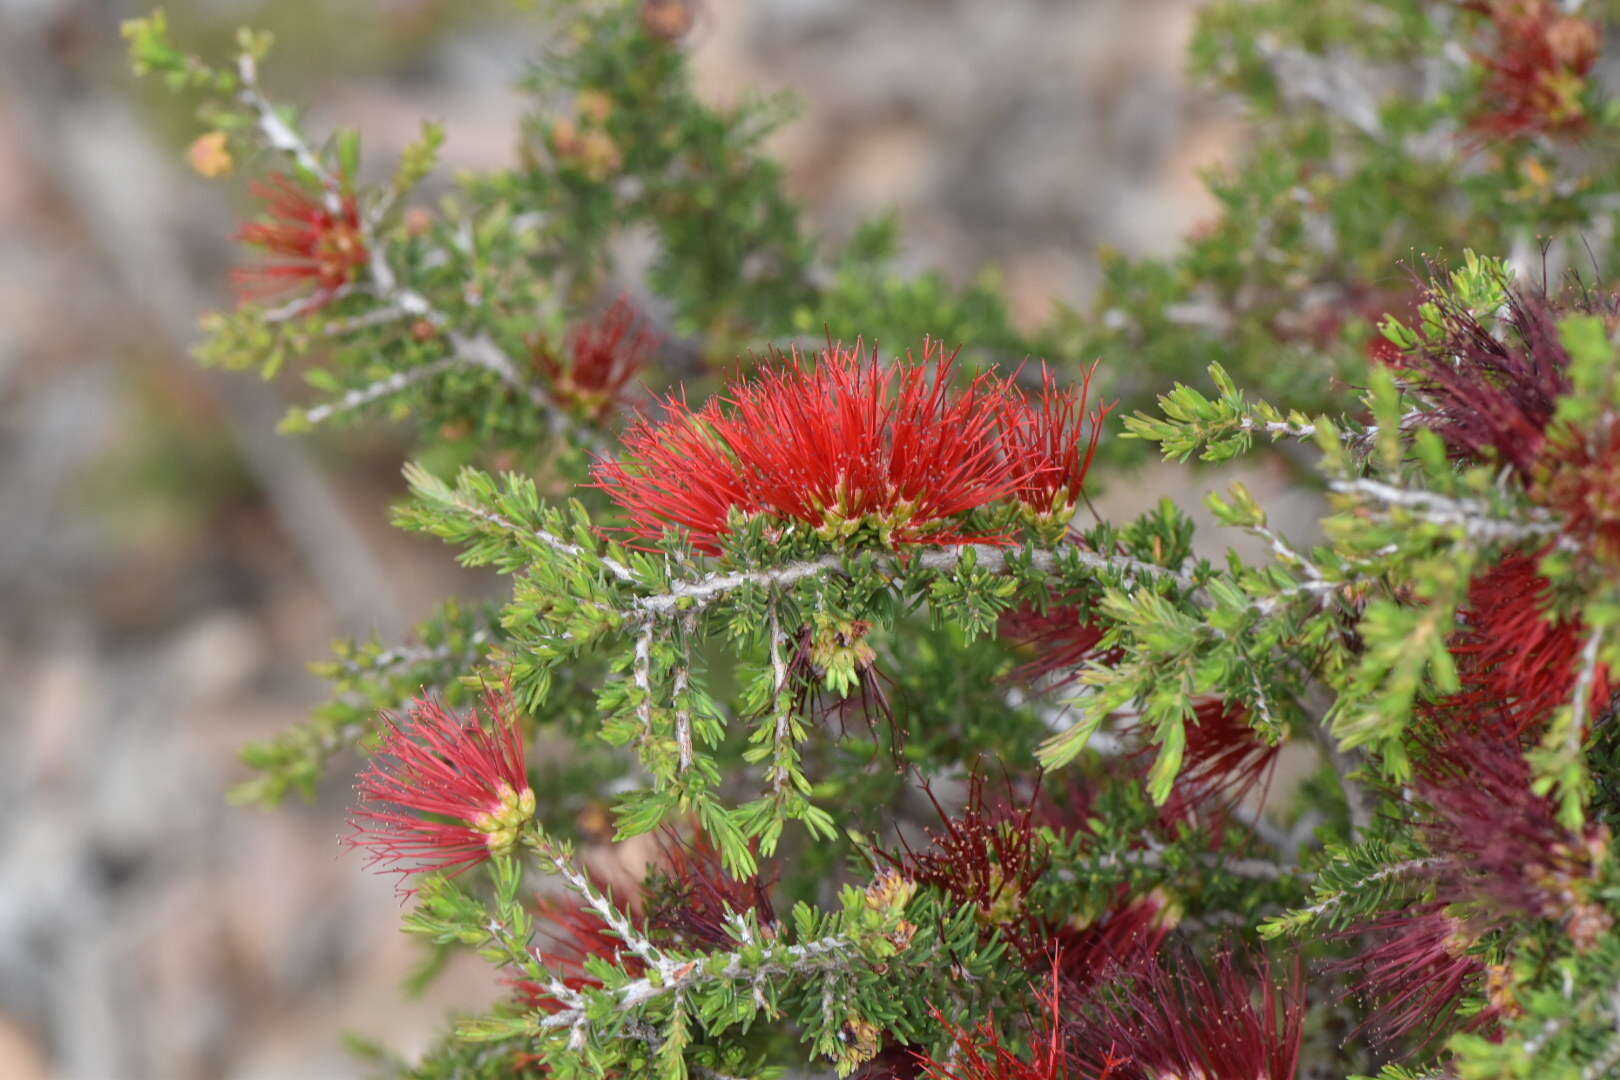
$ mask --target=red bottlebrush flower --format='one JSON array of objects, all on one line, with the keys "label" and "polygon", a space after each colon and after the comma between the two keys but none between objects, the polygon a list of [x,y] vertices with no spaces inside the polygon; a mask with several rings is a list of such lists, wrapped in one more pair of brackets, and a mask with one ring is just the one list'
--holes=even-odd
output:
[{"label": "red bottlebrush flower", "polygon": [[1472,0],[1464,6],[1490,17],[1496,41],[1495,51],[1477,57],[1486,69],[1482,108],[1471,120],[1473,131],[1489,137],[1511,139],[1537,135],[1580,134],[1590,122],[1580,98],[1599,54],[1600,34],[1596,23],[1562,11],[1555,0]]},{"label": "red bottlebrush flower", "polygon": [[774,934],[778,921],[769,894],[775,880],[756,875],[742,881],[731,877],[724,869],[720,853],[701,832],[690,842],[667,837],[660,842],[660,863],[650,867],[642,885],[642,903],[647,930],[667,934],[681,945],[693,948],[732,948],[737,938],[727,930],[731,916],[753,912],[765,933]]},{"label": "red bottlebrush flower", "polygon": [[548,379],[550,392],[555,401],[600,422],[619,406],[632,379],[647,366],[648,360],[659,345],[659,338],[642,320],[628,298],[621,297],[597,320],[576,325],[568,337],[566,363],[555,356],[542,341],[535,350],[535,363]]},{"label": "red bottlebrush flower", "polygon": [[1607,409],[1586,431],[1560,424],[1548,433],[1537,469],[1531,495],[1537,502],[1559,513],[1563,519],[1565,536],[1580,543],[1585,551],[1610,570],[1620,567],[1620,416]]},{"label": "red bottlebrush flower", "polygon": [[1553,417],[1556,399],[1570,389],[1567,373],[1570,358],[1557,332],[1558,311],[1544,294],[1510,289],[1504,336],[1497,337],[1471,313],[1460,311],[1442,296],[1430,297],[1441,309],[1444,334],[1439,342],[1422,346],[1414,353],[1400,353],[1395,367],[1427,403],[1414,422],[1434,429],[1457,457],[1509,463],[1526,481],[1534,477],[1547,426]]},{"label": "red bottlebrush flower", "polygon": [[523,737],[508,698],[490,691],[483,700],[488,726],[476,715],[461,718],[430,698],[413,701],[405,721],[385,716],[386,733],[369,769],[359,777],[360,800],[350,819],[354,830],[347,845],[368,850],[371,863],[388,862],[399,875],[442,870],[458,874],[514,846],[519,829],[535,814],[535,795],[528,783]]},{"label": "red bottlebrush flower", "polygon": [[[1219,834],[1230,811],[1259,787],[1263,795],[1280,752],[1280,745],[1269,744],[1249,723],[1249,711],[1241,705],[1213,699],[1195,703],[1193,721],[1185,726],[1186,742],[1181,770],[1160,817],[1165,822],[1189,821],[1203,824]],[[1156,747],[1144,747],[1138,754],[1145,768],[1157,753]]]},{"label": "red bottlebrush flower", "polygon": [[[1095,363],[1084,375],[1079,386],[1059,387],[1043,364],[1041,396],[1033,402],[1009,399],[1002,425],[1003,451],[1007,459],[1020,465],[1023,477],[1014,495],[1036,519],[1067,524],[1072,517],[1097,450],[1103,422],[1118,402],[1087,412],[1092,377],[1096,369]],[[1084,432],[1089,422],[1089,438]]]},{"label": "red bottlebrush flower", "polygon": [[1038,996],[1041,1013],[1029,1021],[1031,1054],[1027,1059],[1008,1047],[1001,1032],[992,1021],[984,1021],[970,1030],[958,1026],[936,1009],[932,1015],[952,1040],[954,1052],[943,1062],[919,1055],[919,1062],[929,1080],[1124,1080],[1128,1074],[1118,1071],[1131,1063],[1107,1050],[1085,1065],[1070,1047],[1070,1025],[1063,1019],[1061,1007],[1065,998],[1057,965],[1054,961],[1051,980]]},{"label": "red bottlebrush flower", "polygon": [[324,198],[310,194],[296,181],[280,173],[271,175],[269,184],[253,184],[251,193],[264,201],[271,221],[247,223],[238,229],[237,240],[280,257],[281,261],[259,266],[239,268],[232,274],[240,295],[249,300],[277,295],[297,287],[313,285],[317,306],[328,301],[343,287],[356,280],[369,260],[356,199],[349,194],[338,196],[336,210]]},{"label": "red bottlebrush flower", "polygon": [[1121,887],[1115,905],[1102,916],[1083,925],[1065,925],[1051,935],[1047,949],[1057,957],[1057,975],[1064,993],[1072,1000],[1085,1000],[1092,989],[1110,973],[1122,969],[1136,969],[1149,962],[1160,950],[1173,927],[1162,902],[1154,896],[1131,900],[1125,888]]},{"label": "red bottlebrush flower", "polygon": [[861,346],[828,348],[811,367],[796,356],[694,412],[673,399],[664,422],[639,421],[625,436],[626,457],[597,463],[597,482],[630,518],[629,535],[656,540],[670,525],[685,529],[700,552],[718,555],[735,513],[807,526],[828,539],[866,533],[885,546],[1005,541],[1003,536],[960,534],[952,518],[1015,493],[1032,470],[1001,453],[999,426],[1009,390],[1004,382],[984,375],[958,394],[949,385],[954,356],[945,357],[936,342],[927,342],[922,357],[882,365]]},{"label": "red bottlebrush flower", "polygon": [[1380,942],[1352,959],[1335,964],[1330,971],[1356,973],[1355,994],[1372,1002],[1374,1007],[1360,1030],[1369,1034],[1373,1042],[1380,1044],[1415,1037],[1424,1046],[1455,1030],[1475,1030],[1493,1024],[1500,1013],[1489,1004],[1469,1016],[1462,1008],[1476,1000],[1486,986],[1487,964],[1471,950],[1479,935],[1462,920],[1447,913],[1445,903],[1433,902],[1383,916],[1358,927],[1346,934],[1371,933]]},{"label": "red bottlebrush flower", "polygon": [[853,1074],[852,1080],[916,1080],[924,1075],[926,1057],[921,1047],[906,1044],[888,1043],[873,1058]]},{"label": "red bottlebrush flower", "polygon": [[[1548,616],[1549,585],[1536,570],[1536,557],[1514,554],[1503,557],[1494,568],[1471,582],[1465,628],[1458,633],[1450,649],[1458,658],[1464,690],[1441,704],[1440,709],[1451,716],[1462,710],[1477,714],[1484,712],[1499,717],[1514,734],[1521,734],[1543,723],[1553,710],[1571,701],[1578,676],[1579,656],[1587,632],[1580,620]],[[1605,708],[1615,688],[1606,666],[1602,666],[1591,696],[1592,715]]]},{"label": "red bottlebrush flower", "polygon": [[1009,671],[1004,678],[1007,682],[1028,686],[1051,682],[1052,687],[1067,685],[1076,679],[1081,668],[1089,661],[1106,659],[1105,653],[1097,649],[1107,629],[1089,616],[1080,607],[1068,604],[1053,604],[1043,611],[1032,604],[1026,603],[1017,608],[1004,611],[998,620],[998,637],[1022,654],[1032,654],[1030,659]]},{"label": "red bottlebrush flower", "polygon": [[[542,930],[550,942],[548,947],[534,946],[532,950],[535,959],[558,976],[563,985],[572,990],[602,987],[601,981],[586,973],[585,962],[592,957],[608,961],[636,978],[645,972],[645,964],[641,959],[624,951],[623,943],[597,914],[578,901],[541,898],[537,904]],[[531,979],[519,979],[511,982],[518,1000],[526,1009],[556,1013],[564,1007],[545,985]]]},{"label": "red bottlebrush flower", "polygon": [[959,904],[974,906],[976,919],[986,935],[997,931],[1028,962],[1034,964],[1050,958],[1050,948],[1044,922],[1027,907],[1027,895],[1049,866],[1049,856],[1036,830],[1036,798],[1021,810],[992,806],[986,796],[984,776],[977,770],[969,776],[967,800],[961,812],[953,816],[943,810],[928,785],[923,786],[941,821],[940,830],[926,829],[934,850],[918,853],[906,845],[903,856],[877,852],[907,879],[939,889]]},{"label": "red bottlebrush flower", "polygon": [[1426,845],[1438,858],[1429,873],[1438,883],[1439,897],[1453,903],[1475,900],[1487,905],[1487,915],[1551,918],[1565,923],[1577,948],[1589,948],[1613,921],[1591,895],[1609,846],[1608,829],[1596,825],[1578,836],[1559,823],[1554,799],[1534,793],[1532,773],[1515,740],[1505,740],[1486,732],[1452,733],[1426,756],[1416,773],[1416,796],[1430,810],[1418,827]]},{"label": "red bottlebrush flower", "polygon": [[1075,1023],[1069,1042],[1086,1062],[1123,1062],[1117,1073],[1119,1080],[1162,1080],[1167,1077],[1195,1077],[1201,1080],[1294,1080],[1298,1072],[1305,1008],[1303,975],[1297,963],[1285,985],[1279,987],[1263,961],[1257,970],[1258,991],[1227,952],[1218,957],[1213,974],[1192,957],[1178,957],[1172,962],[1155,959],[1134,971],[1126,971],[1108,994],[1098,995]]}]

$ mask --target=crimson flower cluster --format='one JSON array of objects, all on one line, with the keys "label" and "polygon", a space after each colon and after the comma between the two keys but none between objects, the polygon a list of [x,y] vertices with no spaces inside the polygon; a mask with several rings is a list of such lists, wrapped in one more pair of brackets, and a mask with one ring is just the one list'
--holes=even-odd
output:
[{"label": "crimson flower cluster", "polygon": [[1006,542],[1003,534],[963,532],[957,519],[975,509],[1013,499],[1035,518],[1067,518],[1083,487],[1105,410],[1085,411],[1090,376],[1079,388],[1059,389],[1047,375],[1039,401],[1028,401],[1009,378],[983,374],[959,392],[951,387],[955,356],[929,340],[920,357],[882,363],[862,345],[828,347],[812,363],[796,353],[695,410],[678,397],[666,401],[664,420],[641,419],[624,435],[625,457],[596,464],[595,479],[626,514],[631,538],[656,541],[671,527],[684,530],[699,552],[716,555],[740,520],[763,515],[775,528],[798,523],[826,539],[869,539],[890,548],[914,545]]},{"label": "crimson flower cluster", "polygon": [[774,934],[778,921],[770,895],[776,879],[759,873],[745,879],[734,878],[724,870],[721,854],[701,831],[688,841],[669,835],[660,838],[660,857],[649,869],[642,884],[640,901],[647,929],[683,947],[693,949],[730,947],[736,940],[726,927],[733,916],[752,913],[765,933]]},{"label": "crimson flower cluster", "polygon": [[[1502,727],[1515,736],[1536,730],[1554,710],[1571,699],[1578,676],[1578,655],[1587,633],[1580,617],[1561,617],[1548,612],[1551,587],[1536,570],[1536,557],[1511,553],[1471,583],[1464,624],[1451,643],[1463,689],[1429,712],[1476,726],[1484,717],[1490,726]],[[1599,666],[1590,705],[1592,714],[1605,707],[1614,689],[1607,666]]]},{"label": "crimson flower cluster", "polygon": [[986,795],[984,774],[977,770],[969,777],[966,804],[957,815],[950,814],[940,805],[929,786],[923,786],[940,819],[940,828],[926,830],[933,848],[919,852],[907,847],[900,853],[879,852],[882,857],[909,880],[939,889],[959,904],[974,906],[976,919],[987,937],[998,931],[1029,965],[1037,967],[1051,956],[1050,929],[1040,915],[1029,908],[1027,895],[1050,866],[1046,846],[1038,834],[1036,820],[1037,798],[1019,810],[1009,800],[994,805]]},{"label": "crimson flower cluster", "polygon": [[[1576,949],[1590,949],[1613,923],[1592,892],[1609,844],[1608,830],[1596,825],[1577,835],[1558,822],[1555,802],[1533,791],[1530,768],[1511,733],[1497,727],[1443,731],[1418,766],[1412,797],[1423,810],[1415,826],[1430,856],[1412,867],[1412,875],[1425,883],[1433,900],[1367,920],[1352,932],[1370,935],[1375,944],[1337,967],[1356,976],[1356,993],[1373,1004],[1367,1026],[1378,1042],[1417,1037],[1421,1046],[1452,1030],[1488,1028],[1517,1009],[1481,942],[1522,919],[1548,919],[1559,923]],[[1481,999],[1479,1007],[1463,1010],[1464,1003]]]},{"label": "crimson flower cluster", "polygon": [[384,863],[401,876],[433,871],[459,874],[497,855],[513,850],[520,830],[535,814],[536,797],[528,782],[524,738],[509,696],[490,690],[474,715],[460,716],[429,697],[414,701],[403,720],[385,714],[383,739],[368,769],[358,778],[359,801],[351,816],[352,832],[345,843],[368,852],[371,864]]},{"label": "crimson flower cluster", "polygon": [[1164,1080],[1171,1077],[1204,1080],[1294,1080],[1298,1072],[1305,1008],[1302,971],[1297,964],[1281,986],[1263,961],[1251,975],[1227,952],[1218,956],[1213,971],[1189,956],[1154,957],[1112,970],[1107,992],[1077,1003],[1056,966],[1041,999],[1043,1014],[1031,1021],[1031,1053],[1027,1058],[1008,1047],[1000,1030],[990,1022],[967,1031],[939,1018],[955,1044],[955,1055],[944,1062],[923,1058],[924,1073],[933,1080]]},{"label": "crimson flower cluster", "polygon": [[[1180,822],[1205,825],[1218,835],[1231,808],[1262,786],[1274,767],[1281,747],[1265,742],[1248,722],[1248,710],[1237,704],[1211,698],[1194,703],[1194,715],[1186,727],[1187,740],[1181,773],[1160,817],[1167,826]],[[1054,603],[1042,609],[1027,602],[1000,615],[997,634],[1025,659],[1006,675],[1007,682],[1048,690],[1072,683],[1087,663],[1107,664],[1117,657],[1116,651],[1101,647],[1108,628],[1076,603]],[[1154,748],[1145,744],[1131,759],[1143,773],[1150,765]]]},{"label": "crimson flower cluster", "polygon": [[660,342],[658,335],[647,325],[628,298],[621,297],[594,321],[581,322],[572,329],[566,342],[565,357],[558,356],[545,341],[534,346],[534,362],[547,379],[550,396],[560,405],[573,410],[594,422],[601,422],[622,405],[632,380],[645,368]]},{"label": "crimson flower cluster", "polygon": [[1597,24],[1563,10],[1557,0],[1471,0],[1463,6],[1489,17],[1495,39],[1494,51],[1477,55],[1486,70],[1482,107],[1470,122],[1476,133],[1495,138],[1520,138],[1538,135],[1566,135],[1582,133],[1590,122],[1581,98],[1600,51],[1600,36]]},{"label": "crimson flower cluster", "polygon": [[257,300],[312,286],[313,301],[317,306],[330,302],[343,287],[358,279],[369,259],[357,202],[352,194],[340,194],[335,211],[324,199],[307,191],[300,183],[280,173],[272,174],[268,183],[256,183],[250,188],[255,197],[263,200],[269,220],[242,224],[236,240],[278,257],[279,261],[237,269],[232,273],[238,292],[246,300]]},{"label": "crimson flower cluster", "polygon": [[[1458,459],[1507,466],[1531,500],[1560,518],[1560,546],[1574,546],[1581,564],[1611,571],[1620,561],[1620,469],[1611,445],[1619,418],[1606,409],[1592,425],[1578,429],[1555,418],[1558,399],[1571,391],[1569,353],[1558,336],[1558,319],[1565,309],[1542,292],[1511,290],[1500,335],[1442,297],[1435,297],[1444,333],[1394,361],[1400,375],[1426,404],[1414,421],[1435,431]],[[1572,695],[1578,671],[1576,658],[1586,633],[1580,619],[1562,617],[1551,610],[1552,590],[1536,569],[1538,554],[1510,553],[1472,582],[1462,627],[1452,643],[1464,692],[1438,707],[1462,718],[1483,713],[1504,721],[1517,734],[1530,733]],[[1612,315],[1612,299],[1584,293],[1573,309]],[[1612,687],[1606,668],[1591,699],[1594,710],[1605,707]]]}]

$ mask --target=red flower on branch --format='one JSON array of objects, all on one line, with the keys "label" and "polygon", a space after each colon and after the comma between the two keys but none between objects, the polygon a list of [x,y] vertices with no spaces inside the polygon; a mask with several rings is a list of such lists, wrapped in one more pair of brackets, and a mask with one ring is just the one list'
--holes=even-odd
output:
[{"label": "red flower on branch", "polygon": [[738,939],[727,930],[733,916],[752,913],[766,934],[774,933],[778,920],[769,894],[774,881],[757,874],[744,880],[731,877],[724,869],[721,854],[701,831],[689,842],[669,836],[660,841],[660,859],[649,867],[641,886],[644,920],[648,931],[669,935],[681,948],[734,948]]},{"label": "red flower on branch", "polygon": [[[541,898],[536,905],[543,933],[550,943],[531,948],[534,958],[557,976],[562,985],[571,990],[600,989],[602,982],[586,972],[586,961],[592,958],[604,960],[620,968],[634,978],[645,973],[645,964],[639,957],[625,951],[623,943],[600,916],[579,901]],[[518,1000],[525,1008],[553,1013],[565,1008],[547,985],[532,979],[518,979],[511,982]]]},{"label": "red flower on branch", "polygon": [[[1280,752],[1280,745],[1269,744],[1249,723],[1249,712],[1245,707],[1218,699],[1208,699],[1194,704],[1194,718],[1185,725],[1186,741],[1181,770],[1161,813],[1161,820],[1168,822],[1196,822],[1220,834],[1232,810],[1260,787],[1262,800]],[[1138,754],[1145,772],[1158,748],[1146,745]]]},{"label": "red flower on branch", "polygon": [[1547,434],[1532,487],[1532,498],[1562,516],[1565,536],[1581,544],[1584,551],[1610,571],[1620,568],[1620,416],[1611,408],[1605,409],[1585,431],[1566,425],[1557,425]]},{"label": "red flower on branch", "polygon": [[1079,386],[1059,386],[1043,364],[1041,393],[1032,403],[1020,398],[1009,398],[1001,428],[1005,457],[1027,469],[1014,494],[1035,518],[1067,523],[1072,517],[1097,450],[1103,422],[1117,403],[1086,411],[1095,367],[1086,370]]},{"label": "red flower on branch", "polygon": [[1049,939],[1048,954],[1058,957],[1057,968],[1063,991],[1072,1000],[1083,1001],[1096,986],[1112,973],[1124,969],[1136,969],[1147,963],[1158,953],[1174,927],[1174,918],[1156,894],[1132,900],[1126,886],[1121,886],[1112,907],[1101,916],[1081,924],[1073,922],[1058,928]]},{"label": "red flower on branch", "polygon": [[922,544],[1003,543],[1005,535],[963,533],[956,519],[967,512],[1027,491],[1039,500],[1047,474],[1053,478],[1046,504],[1083,478],[1090,453],[1067,455],[1056,444],[1069,435],[1079,441],[1078,400],[1066,403],[1055,390],[1038,414],[1005,379],[983,374],[958,393],[950,387],[954,359],[930,340],[920,357],[882,364],[861,345],[830,347],[812,365],[796,354],[696,410],[672,398],[663,421],[640,420],[625,436],[625,457],[596,464],[595,480],[629,517],[628,534],[642,540],[657,540],[670,526],[684,529],[700,552],[717,554],[739,518],[763,516],[776,525],[801,524],[827,539],[866,539],[890,548]]},{"label": "red flower on branch", "polygon": [[1417,829],[1436,860],[1425,875],[1437,881],[1437,896],[1451,904],[1477,902],[1485,926],[1500,918],[1549,918],[1563,923],[1577,949],[1590,948],[1613,920],[1592,896],[1607,857],[1609,830],[1597,825],[1578,835],[1559,823],[1554,799],[1534,792],[1532,772],[1515,739],[1505,740],[1490,732],[1452,733],[1423,759],[1416,774],[1415,795],[1428,809]]},{"label": "red flower on branch", "polygon": [[314,287],[314,307],[330,301],[340,289],[358,279],[369,259],[357,203],[353,195],[338,195],[335,209],[326,199],[310,193],[296,181],[277,172],[267,184],[253,184],[251,193],[264,201],[270,220],[244,224],[237,232],[238,241],[277,256],[280,261],[234,270],[233,279],[241,296],[248,301],[272,297],[300,287]]},{"label": "red flower on branch", "polygon": [[1007,803],[995,805],[987,798],[983,773],[976,770],[968,779],[968,794],[961,812],[953,815],[944,810],[927,784],[923,788],[940,819],[940,829],[925,829],[933,849],[919,853],[907,845],[901,854],[877,853],[907,879],[942,891],[958,905],[971,905],[985,936],[998,932],[1027,963],[1034,965],[1050,959],[1051,947],[1047,923],[1027,906],[1027,895],[1051,864],[1046,847],[1037,832],[1038,796],[1020,810]]},{"label": "red flower on branch", "polygon": [[[1432,710],[1449,717],[1488,716],[1504,723],[1511,734],[1520,735],[1541,726],[1555,709],[1571,701],[1579,674],[1579,656],[1587,631],[1579,618],[1559,618],[1548,611],[1550,587],[1536,569],[1536,557],[1510,553],[1470,584],[1469,603],[1463,614],[1465,625],[1451,645],[1464,689]],[[1594,716],[1606,707],[1615,688],[1606,666],[1600,666],[1588,704]]]},{"label": "red flower on branch", "polygon": [[1161,1080],[1166,1077],[1196,1077],[1200,1080],[1294,1080],[1298,1072],[1305,1008],[1303,973],[1297,963],[1285,984],[1278,986],[1267,963],[1261,962],[1252,982],[1228,953],[1221,954],[1212,971],[1188,955],[1170,960],[1155,958],[1133,970],[1122,971],[1110,994],[1096,996],[1074,1023],[1069,1040],[1082,1060],[1096,1065],[1125,1059],[1117,1080]]},{"label": "red flower on branch", "polygon": [[1440,294],[1428,298],[1439,307],[1444,332],[1437,342],[1424,344],[1412,353],[1397,353],[1393,366],[1427,402],[1413,421],[1436,431],[1456,457],[1511,465],[1523,479],[1533,479],[1546,431],[1559,397],[1571,388],[1567,373],[1571,357],[1558,336],[1559,311],[1543,293],[1511,289],[1502,336]]},{"label": "red flower on branch", "polygon": [[1078,677],[1080,669],[1091,660],[1107,660],[1106,651],[1098,648],[1107,628],[1074,604],[1051,604],[1044,611],[1027,602],[1017,608],[1004,611],[998,619],[998,637],[1027,659],[1006,674],[1005,681],[1026,686],[1042,685],[1046,689],[1069,685]]},{"label": "red flower on branch", "polygon": [[1486,136],[1509,139],[1539,135],[1580,134],[1590,123],[1581,96],[1601,50],[1598,24],[1561,10],[1556,0],[1472,0],[1464,6],[1490,17],[1497,46],[1492,52],[1476,55],[1486,70],[1482,108],[1471,120],[1471,128]]},{"label": "red flower on branch", "polygon": [[509,698],[492,691],[484,695],[483,715],[457,716],[432,699],[417,699],[403,721],[386,716],[384,740],[357,785],[361,798],[350,819],[353,831],[346,844],[368,851],[371,863],[392,863],[390,871],[404,875],[433,871],[460,873],[514,847],[519,830],[535,813],[535,795],[528,782],[523,737]]},{"label": "red flower on branch", "polygon": [[933,1011],[934,1018],[952,1041],[954,1052],[943,1061],[921,1055],[917,1058],[928,1080],[1124,1080],[1135,1073],[1119,1071],[1132,1063],[1128,1057],[1114,1055],[1111,1049],[1086,1062],[1077,1055],[1070,1044],[1070,1025],[1062,1015],[1062,1002],[1066,999],[1056,961],[1049,984],[1037,994],[1041,1012],[1029,1020],[1029,1056],[1023,1056],[1010,1047],[993,1020],[984,1021],[970,1029],[956,1025],[939,1010]]},{"label": "red flower on branch", "polygon": [[542,341],[534,351],[535,362],[549,382],[549,391],[554,400],[600,423],[621,404],[631,380],[644,369],[661,339],[642,319],[628,298],[620,297],[598,320],[579,323],[571,330],[566,347],[567,360],[561,359]]},{"label": "red flower on branch", "polygon": [[1348,933],[1373,935],[1378,943],[1355,957],[1331,966],[1334,972],[1356,972],[1355,994],[1372,1003],[1372,1009],[1361,1029],[1379,1044],[1415,1037],[1425,1046],[1454,1030],[1476,1030],[1494,1024],[1500,1013],[1490,1006],[1465,1017],[1461,1007],[1486,989],[1487,965],[1472,950],[1479,933],[1462,920],[1447,913],[1445,903],[1433,902],[1390,913],[1361,925]]}]

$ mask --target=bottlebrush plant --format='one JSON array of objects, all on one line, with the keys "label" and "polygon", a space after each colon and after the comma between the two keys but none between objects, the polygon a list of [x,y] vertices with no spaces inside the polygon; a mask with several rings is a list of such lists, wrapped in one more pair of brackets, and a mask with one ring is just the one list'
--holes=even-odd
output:
[{"label": "bottlebrush plant", "polygon": [[[198,171],[251,173],[238,306],[208,320],[203,360],[270,374],[294,365],[311,388],[288,432],[387,418],[405,421],[420,447],[396,521],[510,577],[504,604],[445,603],[408,643],[348,642],[323,666],[335,695],[306,725],[246,750],[249,803],[312,792],[351,747],[365,755],[348,843],[401,882],[406,933],[488,959],[500,1003],[460,1019],[422,1061],[371,1060],[382,1077],[931,1077],[946,1080],[1290,1080],[1310,1076],[1585,1078],[1620,1076],[1620,885],[1611,832],[1620,813],[1620,295],[1604,276],[1620,255],[1620,111],[1602,87],[1609,7],[1542,0],[1215,0],[1192,41],[1193,71],[1247,102],[1253,133],[1236,164],[1210,179],[1221,212],[1169,260],[1107,257],[1096,305],[1020,331],[996,288],[897,273],[893,223],[872,222],[840,249],[808,234],[761,142],[783,113],[774,102],[718,110],[693,95],[682,47],[694,0],[598,0],[549,8],[562,27],[522,90],[534,97],[514,165],[421,194],[443,136],[430,124],[387,179],[364,164],[356,132],[315,139],[259,82],[271,42],[249,31],[222,68],[180,50],[160,13],[127,26],[135,67],[199,102]],[[1213,464],[1271,454],[1325,500],[1316,542],[1285,537],[1240,484],[1207,500],[1220,526],[1260,539],[1265,561],[1200,556],[1187,513],[1167,501],[1134,521],[1100,521],[1090,498],[1148,452]],[[658,240],[646,280],[617,280],[613,243],[628,228]],[[639,881],[602,876],[607,845],[631,845]]]}]

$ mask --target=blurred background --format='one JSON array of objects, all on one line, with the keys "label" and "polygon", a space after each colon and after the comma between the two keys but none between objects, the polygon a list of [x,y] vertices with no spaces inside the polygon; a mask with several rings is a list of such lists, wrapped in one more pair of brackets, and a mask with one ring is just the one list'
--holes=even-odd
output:
[{"label": "blurred background", "polygon": [[[273,813],[227,806],[224,793],[243,776],[236,748],[300,719],[324,692],[305,667],[339,634],[398,638],[441,597],[490,590],[491,581],[456,570],[448,548],[390,530],[386,506],[401,493],[402,439],[386,430],[293,441],[272,433],[293,386],[200,371],[187,356],[200,314],[227,303],[232,231],[246,204],[240,182],[206,183],[185,167],[186,111],[129,77],[117,25],[146,7],[112,0],[0,0],[0,715],[0,1079],[346,1078],[364,1072],[342,1048],[347,1031],[407,1054],[421,1048],[449,1009],[479,1006],[499,992],[481,963],[453,968],[428,994],[401,1004],[397,988],[420,958],[399,931],[393,884],[337,853],[350,788],[334,781],[316,802]],[[689,41],[704,94],[716,101],[787,89],[803,112],[774,142],[813,225],[842,238],[862,216],[896,209],[909,262],[966,281],[989,267],[1002,274],[1025,322],[1042,320],[1053,301],[1085,302],[1102,244],[1137,253],[1164,252],[1212,209],[1197,177],[1241,138],[1237,114],[1181,77],[1194,0],[706,0]],[[239,23],[271,28],[279,41],[266,83],[279,98],[304,103],[317,136],[341,122],[363,129],[371,162],[388,162],[427,116],[445,121],[447,170],[501,166],[511,158],[521,103],[509,90],[546,34],[543,17],[495,0],[184,0],[167,4],[179,42],[217,56]],[[1184,481],[1157,472],[1116,497],[1123,513]],[[1258,495],[1276,492],[1281,477],[1247,477]]]}]

